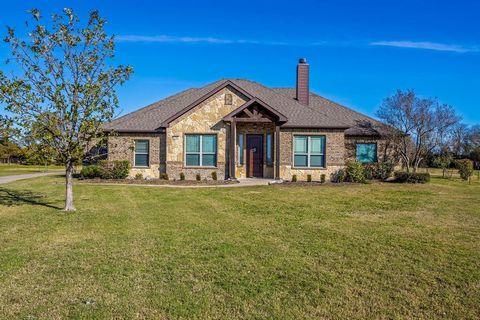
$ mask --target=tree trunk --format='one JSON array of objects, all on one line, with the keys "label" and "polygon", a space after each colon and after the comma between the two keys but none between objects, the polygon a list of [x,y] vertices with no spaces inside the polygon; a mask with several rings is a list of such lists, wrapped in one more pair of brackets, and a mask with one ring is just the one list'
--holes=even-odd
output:
[{"label": "tree trunk", "polygon": [[75,211],[76,209],[74,208],[73,201],[73,183],[72,179],[73,169],[73,165],[69,162],[66,166],[66,191],[65,206],[64,210],[67,211]]}]

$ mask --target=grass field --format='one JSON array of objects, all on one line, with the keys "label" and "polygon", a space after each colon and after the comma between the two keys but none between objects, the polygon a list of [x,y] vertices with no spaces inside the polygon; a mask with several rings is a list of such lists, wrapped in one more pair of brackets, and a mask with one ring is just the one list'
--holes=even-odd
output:
[{"label": "grass field", "polygon": [[77,185],[75,189],[77,213],[62,214],[64,189],[62,178],[49,176],[0,186],[0,318],[79,318],[232,319],[377,318],[394,319],[421,318],[480,319],[480,183],[476,178],[470,183],[436,178],[428,185],[381,184],[305,187],[279,186],[236,188],[170,189],[135,186]]},{"label": "grass field", "polygon": [[48,171],[56,170],[58,171],[63,170],[65,169],[61,166],[52,166],[44,167],[46,166],[28,165],[6,164],[0,164],[0,176],[18,175],[21,174],[38,173]]}]

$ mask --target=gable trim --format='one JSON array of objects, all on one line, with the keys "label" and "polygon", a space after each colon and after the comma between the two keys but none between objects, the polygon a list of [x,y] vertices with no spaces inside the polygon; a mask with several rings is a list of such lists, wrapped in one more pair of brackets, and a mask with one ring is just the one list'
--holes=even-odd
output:
[{"label": "gable trim", "polygon": [[243,89],[229,80],[226,80],[225,82],[199,98],[172,116],[168,118],[163,122],[161,124],[157,129],[169,127],[170,123],[178,118],[187,112],[191,110],[209,98],[223,89],[230,86],[250,99],[254,99],[254,97]]},{"label": "gable trim", "polygon": [[277,122],[282,122],[284,123],[288,121],[288,118],[258,98],[252,98],[254,99],[248,101],[224,117],[223,120],[229,122],[233,120],[235,116],[250,106],[256,103],[257,103],[264,108],[273,114],[278,118]]}]

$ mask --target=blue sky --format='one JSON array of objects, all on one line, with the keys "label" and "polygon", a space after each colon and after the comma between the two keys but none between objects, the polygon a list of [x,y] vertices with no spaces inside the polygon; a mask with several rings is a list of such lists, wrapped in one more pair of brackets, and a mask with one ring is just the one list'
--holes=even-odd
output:
[{"label": "blue sky", "polygon": [[[20,32],[27,17],[26,10],[37,6],[45,16],[59,11],[64,7],[73,7],[84,19],[90,10],[97,8],[108,21],[107,31],[118,36],[116,63],[133,65],[135,73],[131,80],[118,90],[122,113],[131,111],[188,87],[200,86],[224,77],[247,78],[274,87],[293,87],[295,83],[295,67],[299,57],[306,57],[310,64],[311,74],[311,90],[370,115],[374,114],[382,99],[400,89],[415,89],[421,96],[437,96],[441,101],[455,106],[469,124],[480,123],[480,1],[388,1],[220,1],[41,1],[10,1],[3,3],[0,18],[1,24],[16,27]],[[7,55],[7,47],[3,42],[0,46],[1,62]]]}]

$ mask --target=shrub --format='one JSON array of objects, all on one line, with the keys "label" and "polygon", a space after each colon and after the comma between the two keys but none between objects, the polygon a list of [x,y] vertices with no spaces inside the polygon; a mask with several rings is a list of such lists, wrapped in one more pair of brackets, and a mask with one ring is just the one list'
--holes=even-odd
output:
[{"label": "shrub", "polygon": [[321,174],[320,177],[320,181],[321,183],[325,183],[326,179],[326,175],[325,174]]},{"label": "shrub", "polygon": [[86,179],[91,179],[95,178],[100,177],[100,171],[98,166],[96,165],[91,165],[83,167],[80,173],[81,176]]},{"label": "shrub", "polygon": [[394,164],[390,162],[382,162],[377,164],[377,170],[374,178],[384,181],[391,177],[392,174],[394,169]]},{"label": "shrub", "polygon": [[297,182],[297,176],[296,175],[292,175],[292,177],[291,181],[293,182]]},{"label": "shrub", "polygon": [[345,181],[346,179],[346,173],[344,169],[340,169],[332,175],[332,181],[336,183],[341,183]]},{"label": "shrub", "polygon": [[348,181],[352,182],[361,183],[365,183],[366,181],[364,168],[362,164],[356,161],[348,161],[346,165],[346,177]]},{"label": "shrub", "polygon": [[459,160],[456,160],[455,163],[461,178],[466,181],[470,179],[474,172],[473,162],[471,160],[467,159],[463,159]]},{"label": "shrub", "polygon": [[143,180],[143,174],[141,173],[137,173],[135,176],[135,180]]},{"label": "shrub", "polygon": [[364,176],[366,180],[372,180],[376,178],[377,168],[377,164],[364,164]]},{"label": "shrub", "polygon": [[212,179],[213,180],[215,180],[216,181],[218,177],[217,178],[217,173],[218,172],[214,171],[211,173]]},{"label": "shrub", "polygon": [[182,171],[179,176],[179,179],[183,181],[184,179],[185,181],[185,175]]},{"label": "shrub", "polygon": [[442,177],[445,178],[447,169],[449,168],[453,160],[453,155],[449,154],[438,155],[433,161],[433,164],[437,167],[442,169]]},{"label": "shrub", "polygon": [[312,182],[312,176],[313,175],[309,174],[307,176],[307,182]]},{"label": "shrub", "polygon": [[167,173],[160,173],[160,179],[163,180],[169,180],[169,177]]},{"label": "shrub", "polygon": [[114,161],[102,160],[98,162],[99,170],[99,174],[102,179],[124,179],[128,176],[130,168],[130,162],[126,160],[118,161]]},{"label": "shrub", "polygon": [[196,176],[196,181],[201,181],[201,177],[199,173],[197,173]]},{"label": "shrub", "polygon": [[401,183],[426,183],[430,181],[430,174],[428,173],[416,173],[399,171],[394,173],[395,181]]}]

